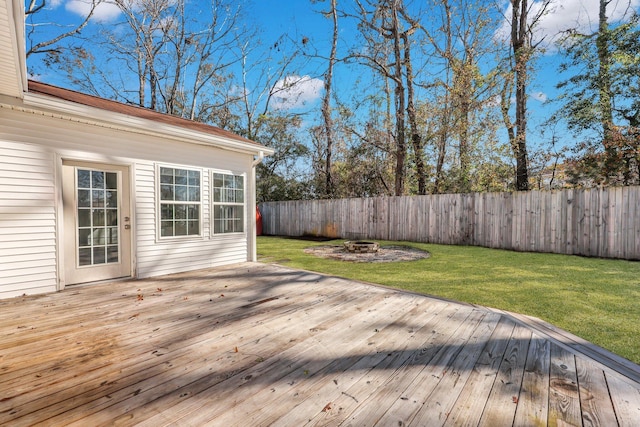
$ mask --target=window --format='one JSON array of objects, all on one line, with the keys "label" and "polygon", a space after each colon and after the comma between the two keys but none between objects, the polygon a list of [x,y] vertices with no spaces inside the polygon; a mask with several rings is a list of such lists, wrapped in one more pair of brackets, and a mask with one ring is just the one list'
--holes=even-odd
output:
[{"label": "window", "polygon": [[213,173],[213,234],[236,233],[244,232],[244,176],[219,173]]},{"label": "window", "polygon": [[111,172],[77,168],[77,202],[78,266],[87,266],[119,262],[118,229],[118,176],[117,172]]},{"label": "window", "polygon": [[196,170],[190,170],[166,167],[160,167],[160,237],[196,236],[201,234],[200,224],[201,204],[201,172]]}]

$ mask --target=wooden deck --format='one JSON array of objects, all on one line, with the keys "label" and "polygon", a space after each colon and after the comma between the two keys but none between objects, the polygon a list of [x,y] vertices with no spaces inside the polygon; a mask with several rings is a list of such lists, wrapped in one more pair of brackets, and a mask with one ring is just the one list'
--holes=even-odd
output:
[{"label": "wooden deck", "polygon": [[71,288],[61,293],[0,301],[0,425],[130,425],[301,426],[305,425],[392,426],[464,425],[507,426],[569,425],[640,426],[640,368],[535,319],[261,263],[241,265],[138,281],[127,281]]}]

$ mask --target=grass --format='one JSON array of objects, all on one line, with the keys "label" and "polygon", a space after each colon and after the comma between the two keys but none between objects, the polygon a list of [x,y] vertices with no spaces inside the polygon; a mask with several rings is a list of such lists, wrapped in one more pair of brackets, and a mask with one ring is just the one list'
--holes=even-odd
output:
[{"label": "grass", "polygon": [[383,244],[399,244],[429,251],[431,258],[417,261],[384,263],[355,263],[320,258],[303,252],[304,248],[316,245],[337,245],[344,241],[315,242],[286,238],[260,236],[258,240],[258,256],[264,261],[388,286],[534,316],[542,319],[634,362],[640,365],[640,308],[640,262],[598,259],[564,255],[514,252],[494,249],[400,242],[379,242]]}]

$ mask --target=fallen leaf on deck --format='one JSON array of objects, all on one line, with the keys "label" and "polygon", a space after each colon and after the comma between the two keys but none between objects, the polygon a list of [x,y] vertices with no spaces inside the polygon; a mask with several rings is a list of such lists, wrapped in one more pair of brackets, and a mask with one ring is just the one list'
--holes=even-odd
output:
[{"label": "fallen leaf on deck", "polygon": [[322,410],[322,412],[326,412],[330,410],[331,410],[331,402],[330,402],[325,405],[325,406]]},{"label": "fallen leaf on deck", "polygon": [[512,398],[513,403],[517,404],[518,402],[518,397],[514,396]]},{"label": "fallen leaf on deck", "polygon": [[140,301],[144,299],[142,294],[137,294],[137,300]]},{"label": "fallen leaf on deck", "polygon": [[238,349],[237,345],[234,349],[234,352],[237,353],[238,353]]}]

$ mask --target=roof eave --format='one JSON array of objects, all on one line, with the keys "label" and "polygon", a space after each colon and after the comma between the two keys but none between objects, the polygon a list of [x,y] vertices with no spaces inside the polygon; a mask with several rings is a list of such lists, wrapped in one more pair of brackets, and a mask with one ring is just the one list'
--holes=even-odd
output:
[{"label": "roof eave", "polygon": [[200,145],[212,146],[233,151],[257,155],[270,155],[274,154],[274,150],[256,143],[246,142],[218,135],[213,135],[198,131],[142,118],[105,110],[68,101],[45,95],[26,92],[24,96],[23,104],[35,110],[82,123],[115,129],[172,139]]}]

